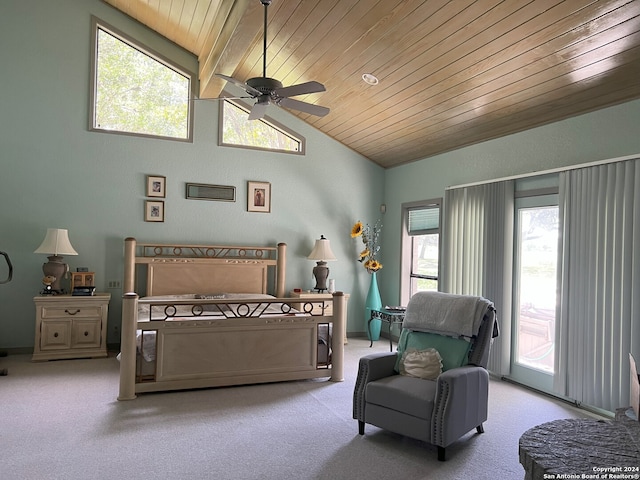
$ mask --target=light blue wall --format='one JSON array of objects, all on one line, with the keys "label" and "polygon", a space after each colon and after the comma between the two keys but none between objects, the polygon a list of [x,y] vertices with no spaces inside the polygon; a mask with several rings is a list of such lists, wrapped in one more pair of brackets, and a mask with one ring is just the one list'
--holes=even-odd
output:
[{"label": "light blue wall", "polygon": [[383,233],[385,270],[381,275],[383,300],[387,303],[398,303],[400,278],[399,265],[401,230],[401,203],[444,197],[445,187],[517,175],[640,153],[640,99],[569,119],[465,148],[406,165],[387,170],[385,176],[386,206],[385,224],[387,228]]},{"label": "light blue wall", "polygon": [[[363,305],[369,278],[355,258],[362,245],[350,238],[349,231],[354,220],[373,222],[380,217],[383,223],[382,246],[384,268],[378,275],[384,304],[399,303],[400,209],[401,203],[443,196],[446,186],[640,153],[640,101],[631,102],[385,171],[279,109],[269,111],[271,116],[307,137],[307,155],[303,157],[217,147],[217,108],[213,102],[197,103],[193,144],[88,132],[88,115],[90,47],[90,15],[95,15],[195,71],[196,59],[97,0],[1,0],[0,5],[0,211],[0,249],[9,253],[15,266],[14,281],[0,287],[0,348],[32,347],[34,335],[34,309],[32,299],[41,286],[43,256],[34,254],[48,227],[68,228],[78,257],[66,257],[72,268],[85,265],[96,272],[98,289],[105,290],[107,281],[122,278],[122,240],[129,235],[146,242],[150,240],[255,244],[264,245],[285,241],[289,246],[287,288],[312,288],[311,261],[304,259],[321,233],[328,237],[339,261],[328,264],[339,289],[351,293],[349,308],[349,332],[363,332]],[[144,183],[146,173],[167,176],[166,220],[162,225],[143,222]],[[184,199],[185,181],[237,186],[236,203],[195,201]],[[247,213],[245,202],[247,180],[272,182],[272,214]],[[110,290],[109,342],[118,341],[112,330],[120,322],[120,290]],[[387,214],[379,215],[379,204],[387,203]]]},{"label": "light blue wall", "polygon": [[[66,258],[72,269],[83,265],[96,272],[97,288],[104,291],[109,280],[121,280],[123,239],[131,235],[142,241],[178,241],[269,245],[285,241],[288,245],[287,288],[313,288],[311,273],[314,262],[305,259],[322,233],[329,239],[338,260],[329,264],[338,289],[351,293],[349,331],[362,331],[361,314],[366,293],[366,274],[353,259],[360,249],[348,235],[353,221],[375,219],[384,194],[384,170],[278,108],[268,111],[273,118],[298,132],[307,138],[307,154],[300,156],[217,147],[218,110],[215,102],[196,103],[194,143],[185,143],[88,132],[91,14],[125,32],[143,40],[151,47],[195,71],[196,58],[161,39],[99,0],[3,0],[0,4],[0,172],[0,250],[9,252],[15,269],[13,282],[0,286],[0,348],[32,347],[34,336],[34,309],[32,299],[41,287],[43,255],[34,254],[48,227],[69,228],[71,242],[80,255]],[[143,214],[146,174],[167,176],[166,219],[164,223],[144,223]],[[236,203],[186,200],[184,194],[186,181],[236,186]],[[246,212],[246,184],[248,180],[267,181],[272,183],[272,214]],[[120,323],[121,290],[111,290],[108,342],[115,342],[114,327]]]}]

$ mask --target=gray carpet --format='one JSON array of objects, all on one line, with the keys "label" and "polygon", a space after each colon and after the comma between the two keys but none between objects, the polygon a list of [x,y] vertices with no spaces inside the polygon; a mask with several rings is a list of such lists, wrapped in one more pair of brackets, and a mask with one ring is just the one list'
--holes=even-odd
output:
[{"label": "gray carpet", "polygon": [[493,380],[490,389],[490,411],[483,435],[471,432],[447,449],[447,462],[437,462],[435,447],[366,425],[366,436],[358,436],[356,421],[351,418],[352,395],[359,357],[370,352],[388,350],[389,346],[385,340],[376,342],[373,349],[364,339],[350,339],[345,352],[345,382],[339,383],[317,380],[157,394],[145,394],[130,402],[117,402],[119,364],[115,358],[59,361],[32,363],[29,355],[15,355],[0,359],[0,368],[9,368],[9,375],[0,379],[0,478],[5,480],[40,479],[315,479],[523,479],[524,471],[518,460],[518,439],[529,427],[555,419],[593,416],[586,412],[499,380]]}]

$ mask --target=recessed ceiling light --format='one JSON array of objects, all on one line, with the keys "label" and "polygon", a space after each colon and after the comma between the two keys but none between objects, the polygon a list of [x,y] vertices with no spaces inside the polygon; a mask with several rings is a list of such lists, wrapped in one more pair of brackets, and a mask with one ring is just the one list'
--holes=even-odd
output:
[{"label": "recessed ceiling light", "polygon": [[370,85],[377,85],[379,82],[378,78],[372,74],[366,73],[362,75],[362,78],[364,82]]}]

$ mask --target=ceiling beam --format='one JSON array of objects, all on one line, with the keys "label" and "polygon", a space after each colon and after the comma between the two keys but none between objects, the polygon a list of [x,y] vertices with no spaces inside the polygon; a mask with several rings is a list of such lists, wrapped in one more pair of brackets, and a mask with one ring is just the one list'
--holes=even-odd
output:
[{"label": "ceiling beam", "polygon": [[199,60],[200,68],[199,74],[201,98],[209,98],[218,97],[225,85],[225,81],[215,76],[216,73],[222,73],[233,77],[234,71],[261,30],[261,17],[255,13],[262,6],[258,0],[222,0],[215,22],[212,24],[207,42],[211,44],[211,48],[205,48]]}]

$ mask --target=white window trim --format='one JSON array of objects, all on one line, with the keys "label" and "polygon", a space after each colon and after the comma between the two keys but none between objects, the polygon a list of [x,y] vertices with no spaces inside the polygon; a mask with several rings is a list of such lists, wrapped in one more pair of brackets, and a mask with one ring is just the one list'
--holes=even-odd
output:
[{"label": "white window trim", "polygon": [[96,67],[98,42],[97,41],[98,29],[104,30],[132,47],[153,58],[167,67],[190,79],[190,95],[191,99],[195,98],[196,77],[194,73],[184,69],[171,60],[145,45],[141,42],[94,16],[91,16],[91,51],[90,76],[89,127],[89,131],[121,135],[168,140],[183,142],[193,143],[193,125],[194,113],[193,102],[190,102],[188,115],[187,138],[172,137],[104,129],[95,126],[96,114],[95,104],[97,89],[97,71]]},{"label": "white window trim", "polygon": [[[245,111],[249,114],[251,106],[245,102],[237,99],[226,99],[220,101],[218,128],[218,146],[254,150],[300,155],[304,156],[306,153],[306,138],[268,116],[266,116],[261,119],[257,120],[266,124],[270,127],[280,131],[286,135],[291,137],[300,142],[300,150],[296,151],[268,148],[246,145],[242,145],[223,142],[224,107],[224,103],[228,102]],[[221,96],[233,96],[228,92],[223,92]]]}]

